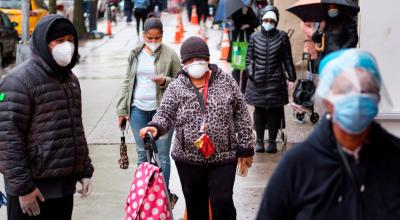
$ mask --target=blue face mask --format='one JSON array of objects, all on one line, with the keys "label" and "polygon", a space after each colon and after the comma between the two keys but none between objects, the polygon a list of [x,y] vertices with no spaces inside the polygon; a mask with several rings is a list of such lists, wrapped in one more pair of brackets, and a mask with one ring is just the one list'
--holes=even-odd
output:
[{"label": "blue face mask", "polygon": [[338,9],[329,9],[328,12],[329,17],[333,18],[338,16],[339,14],[339,13]]},{"label": "blue face mask", "polygon": [[378,104],[377,99],[375,96],[364,94],[355,94],[351,95],[347,95],[338,99],[334,101],[333,121],[339,125],[343,130],[350,134],[359,134],[366,130],[376,116],[378,112]]},{"label": "blue face mask", "polygon": [[267,22],[263,22],[262,24],[263,28],[267,31],[269,31],[275,28],[275,25],[271,23]]}]

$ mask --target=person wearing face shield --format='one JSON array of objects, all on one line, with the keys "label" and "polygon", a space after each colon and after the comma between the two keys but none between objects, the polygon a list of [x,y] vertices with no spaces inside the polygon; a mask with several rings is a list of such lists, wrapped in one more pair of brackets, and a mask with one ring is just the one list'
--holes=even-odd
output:
[{"label": "person wearing face shield", "polygon": [[299,219],[334,220],[338,219],[361,220],[376,219],[395,220],[400,219],[400,174],[397,169],[400,165],[400,139],[392,135],[378,124],[374,119],[378,112],[378,108],[382,81],[376,60],[371,53],[357,49],[347,49],[330,54],[323,59],[320,66],[320,81],[316,93],[325,105],[327,113],[304,142],[295,146],[284,155],[269,181],[256,220],[288,219]]},{"label": "person wearing face shield", "polygon": [[[136,149],[138,161],[138,165],[147,161],[146,153],[143,141],[139,136],[139,130],[144,127],[149,123],[156,112],[157,107],[159,106],[164,93],[169,84],[176,76],[181,69],[181,64],[178,56],[174,50],[168,46],[162,43],[163,33],[163,25],[159,17],[151,17],[146,20],[144,24],[144,42],[131,51],[128,62],[128,67],[125,79],[122,84],[121,91],[118,98],[117,107],[118,120],[120,128],[124,121],[129,121],[136,144]],[[170,158],[169,154],[173,131],[173,128],[157,141],[157,145],[159,148],[159,155],[162,167],[162,171],[168,186],[170,174]]]},{"label": "person wearing face shield", "polygon": [[[268,128],[269,140],[269,144],[266,149],[267,153],[276,153],[277,149],[276,140],[279,128],[285,128],[284,105],[288,104],[288,88],[293,89],[296,78],[296,74],[293,62],[290,42],[287,33],[277,29],[279,18],[279,11],[275,6],[269,5],[264,9],[261,31],[253,33],[250,39],[247,53],[246,64],[248,80],[245,95],[246,102],[255,107],[254,116],[254,122],[257,138],[256,152],[265,152],[264,143],[264,133],[267,126]],[[287,72],[288,76],[284,73]]]},{"label": "person wearing face shield", "polygon": [[0,83],[0,91],[2,98],[0,102],[0,172],[4,174],[6,191],[8,198],[7,211],[9,220],[42,219],[71,219],[73,204],[73,197],[76,190],[76,185],[78,181],[83,187],[78,190],[82,198],[89,196],[92,188],[90,180],[94,171],[91,161],[82,122],[81,91],[78,79],[71,70],[76,64],[78,52],[78,37],[72,22],[60,15],[49,15],[41,19],[33,31],[31,42],[32,58],[15,67]]},{"label": "person wearing face shield", "polygon": [[324,46],[320,49],[319,56],[316,63],[316,69],[318,69],[319,61],[323,59],[326,55],[332,52],[342,49],[351,48],[355,48],[358,42],[357,23],[354,17],[350,15],[350,14],[346,8],[339,5],[333,4],[329,4],[326,19],[320,22],[315,29],[311,39],[316,43],[320,44],[324,41]]},{"label": "person wearing face shield", "polygon": [[231,75],[223,72],[217,65],[209,63],[210,56],[209,49],[204,40],[198,37],[191,37],[183,42],[180,52],[183,68],[177,79],[170,84],[165,93],[162,102],[152,120],[147,126],[140,131],[140,135],[143,139],[147,132],[151,132],[156,138],[165,135],[171,127],[175,127],[175,138],[172,153],[172,157],[175,161],[182,187],[187,209],[188,219],[193,220],[203,220],[209,218],[209,201],[211,202],[212,214],[212,219],[236,219],[236,211],[232,196],[236,170],[237,166],[249,168],[252,164],[252,158],[254,154],[254,140],[252,134],[251,119],[243,96],[236,82]]}]

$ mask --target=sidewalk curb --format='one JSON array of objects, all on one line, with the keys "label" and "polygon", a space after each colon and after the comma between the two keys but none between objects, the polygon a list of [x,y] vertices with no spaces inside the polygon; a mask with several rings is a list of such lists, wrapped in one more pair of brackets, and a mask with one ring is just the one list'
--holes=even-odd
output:
[{"label": "sidewalk curb", "polygon": [[[91,42],[98,41],[102,41],[94,45],[86,50],[86,53],[84,53],[80,54],[80,58],[79,62],[85,61],[85,60],[89,55],[93,53],[94,50],[96,50],[101,47],[108,43],[111,40],[117,35],[123,31],[124,31],[124,28],[120,25],[116,27],[122,27],[120,28],[116,28],[116,30],[112,36],[104,35],[104,37],[100,39],[85,39],[80,41],[80,43]],[[100,23],[104,23],[104,20],[103,22]]]}]

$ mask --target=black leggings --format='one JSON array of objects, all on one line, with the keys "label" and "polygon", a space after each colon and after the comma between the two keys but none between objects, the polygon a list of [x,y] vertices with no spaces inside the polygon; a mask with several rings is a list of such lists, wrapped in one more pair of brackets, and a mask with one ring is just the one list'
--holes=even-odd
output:
[{"label": "black leggings", "polygon": [[32,217],[26,214],[23,214],[19,201],[18,197],[8,195],[7,211],[8,213],[8,220],[48,220],[52,219],[57,220],[71,220],[72,216],[73,204],[73,195],[58,199],[46,199],[44,203],[38,201],[40,208],[40,215],[38,216]]},{"label": "black leggings", "polygon": [[140,24],[142,21],[142,25],[144,28],[144,23],[148,15],[148,10],[143,8],[135,8],[134,13],[134,14],[136,21],[137,24],[136,25],[138,36],[140,33]]},{"label": "black leggings", "polygon": [[276,140],[277,135],[280,128],[284,128],[285,126],[284,112],[284,108],[283,106],[281,107],[271,108],[259,107],[255,107],[254,116],[254,121],[257,138],[259,142],[264,140],[264,133],[266,128],[268,129],[269,139],[269,143],[274,143]]},{"label": "black leggings", "polygon": [[212,215],[212,219],[217,220],[236,220],[236,210],[233,201],[233,189],[237,164],[235,163],[222,165],[208,166],[196,166],[184,164],[176,162],[176,165],[181,183],[185,199],[187,210],[188,220],[202,220],[209,219],[209,211],[208,206],[209,200],[211,201]]}]

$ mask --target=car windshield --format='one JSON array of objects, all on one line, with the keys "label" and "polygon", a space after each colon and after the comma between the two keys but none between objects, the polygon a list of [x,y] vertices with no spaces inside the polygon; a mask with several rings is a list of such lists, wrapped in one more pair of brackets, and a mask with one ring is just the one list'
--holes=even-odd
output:
[{"label": "car windshield", "polygon": [[21,0],[0,0],[0,8],[11,9],[21,9]]}]

